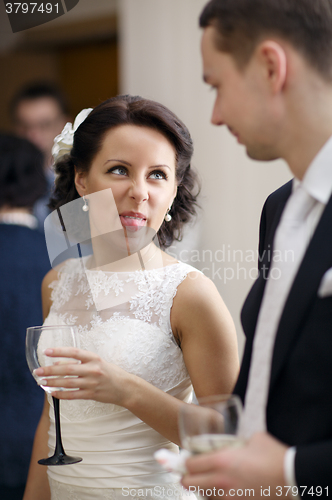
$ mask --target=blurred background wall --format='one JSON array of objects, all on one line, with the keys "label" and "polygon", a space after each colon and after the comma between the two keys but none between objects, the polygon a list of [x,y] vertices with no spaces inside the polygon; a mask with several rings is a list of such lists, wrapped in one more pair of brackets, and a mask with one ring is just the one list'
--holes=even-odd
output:
[{"label": "blurred background wall", "polygon": [[170,252],[200,269],[214,281],[231,312],[237,327],[241,354],[243,347],[243,336],[239,319],[241,305],[255,277],[260,211],[267,195],[291,178],[287,168],[282,161],[267,164],[254,162],[247,158],[243,147],[238,145],[226,128],[213,127],[210,123],[214,95],[202,81],[198,16],[206,0],[80,0],[77,6],[62,17],[36,28],[13,34],[5,12],[4,2],[0,2],[0,129],[10,131],[12,126],[8,110],[10,100],[21,85],[37,80],[50,80],[58,84],[68,96],[72,118],[83,108],[93,106],[118,93],[133,93],[157,100],[169,107],[185,122],[191,132],[195,147],[193,165],[199,173],[202,182],[201,209],[196,225],[188,229],[183,242],[171,248]]}]

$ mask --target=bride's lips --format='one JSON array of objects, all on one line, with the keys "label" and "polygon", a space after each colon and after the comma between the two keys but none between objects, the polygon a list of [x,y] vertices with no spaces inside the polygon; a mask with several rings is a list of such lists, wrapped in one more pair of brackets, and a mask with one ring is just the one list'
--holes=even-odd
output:
[{"label": "bride's lips", "polygon": [[120,219],[122,226],[129,230],[130,231],[136,231],[145,226],[146,224],[147,219],[145,215],[141,213],[131,212],[124,212],[120,214]]}]

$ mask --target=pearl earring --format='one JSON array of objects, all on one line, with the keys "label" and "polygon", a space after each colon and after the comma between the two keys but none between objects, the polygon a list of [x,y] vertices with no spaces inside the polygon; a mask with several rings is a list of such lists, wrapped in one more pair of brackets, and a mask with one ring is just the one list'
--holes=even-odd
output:
[{"label": "pearl earring", "polygon": [[170,206],[166,214],[164,219],[165,219],[166,222],[170,222],[172,219],[172,217],[169,213],[169,212],[171,208]]},{"label": "pearl earring", "polygon": [[84,195],[83,196],[84,204],[82,208],[83,211],[85,212],[89,211],[89,207],[87,203],[87,201]]}]

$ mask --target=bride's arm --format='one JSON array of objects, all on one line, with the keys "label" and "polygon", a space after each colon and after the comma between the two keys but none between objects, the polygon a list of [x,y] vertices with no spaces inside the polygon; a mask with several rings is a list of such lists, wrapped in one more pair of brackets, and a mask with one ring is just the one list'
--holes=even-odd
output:
[{"label": "bride's arm", "polygon": [[[191,273],[178,288],[171,312],[171,324],[175,337],[179,340],[187,368],[198,397],[231,392],[236,380],[239,366],[235,328],[229,313],[214,285],[210,280],[199,273]],[[167,394],[141,378],[105,361],[99,356],[91,352],[70,348],[59,348],[45,354],[56,356],[65,356],[81,360],[81,364],[63,365],[55,365],[38,370],[38,376],[60,375],[74,375],[80,378],[60,378],[49,381],[49,386],[78,387],[80,391],[58,392],[53,394],[61,399],[88,399],[115,404],[125,407],[169,440],[179,444],[177,420],[179,408],[184,403]]]},{"label": "bride's arm", "polygon": [[202,274],[197,272],[191,272],[178,288],[178,292],[174,300],[171,315],[172,329],[176,338],[178,338],[183,352],[184,360],[192,381],[197,398],[211,395],[231,393],[237,380],[239,369],[238,347],[235,327],[231,316],[218,291],[213,282]]},{"label": "bride's arm", "polygon": [[[45,393],[45,399],[43,411],[35,434],[27,482],[24,495],[23,500],[46,500],[50,499],[50,492],[47,474],[47,467],[38,464],[39,459],[47,457],[48,453],[48,432],[50,423],[49,418],[49,406],[47,398]],[[51,304],[51,291],[48,285],[57,278],[57,271],[51,270],[44,278],[42,286],[42,294],[43,316],[45,320],[49,312]]]}]

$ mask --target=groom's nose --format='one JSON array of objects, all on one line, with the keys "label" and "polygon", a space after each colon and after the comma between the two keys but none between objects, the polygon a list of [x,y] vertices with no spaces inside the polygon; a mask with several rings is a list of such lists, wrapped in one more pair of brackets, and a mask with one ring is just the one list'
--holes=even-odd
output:
[{"label": "groom's nose", "polygon": [[218,103],[218,99],[216,99],[214,105],[211,118],[211,123],[214,125],[219,126],[224,125],[224,123],[222,119],[222,116],[220,103]]}]

